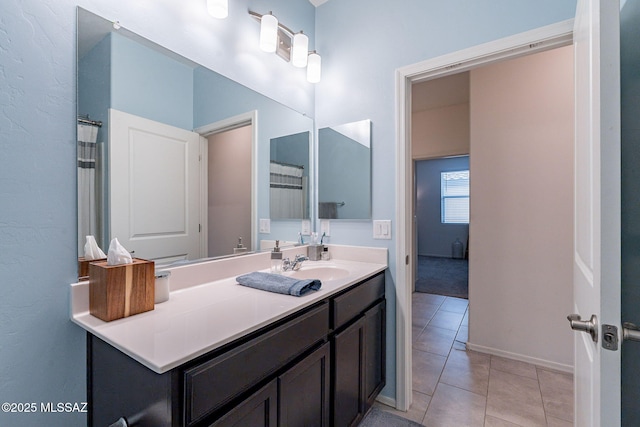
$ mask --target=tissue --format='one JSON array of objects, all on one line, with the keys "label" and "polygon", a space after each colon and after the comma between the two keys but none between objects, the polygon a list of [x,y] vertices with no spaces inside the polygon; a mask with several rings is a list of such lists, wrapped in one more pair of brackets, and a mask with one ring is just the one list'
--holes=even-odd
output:
[{"label": "tissue", "polygon": [[107,256],[107,265],[111,266],[115,265],[132,264],[132,258],[130,254],[119,242],[117,238],[113,238],[115,239],[111,240]]},{"label": "tissue", "polygon": [[84,248],[84,256],[85,260],[91,260],[102,259],[107,258],[105,254],[99,247],[93,235],[87,235],[86,238],[86,242]]}]

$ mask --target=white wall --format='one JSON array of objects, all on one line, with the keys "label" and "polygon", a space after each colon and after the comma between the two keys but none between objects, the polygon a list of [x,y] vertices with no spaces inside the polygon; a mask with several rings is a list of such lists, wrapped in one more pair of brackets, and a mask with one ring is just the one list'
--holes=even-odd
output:
[{"label": "white wall", "polygon": [[566,323],[566,315],[572,311],[573,155],[573,63],[572,46],[558,49],[484,67],[471,72],[471,151],[470,160],[473,177],[471,181],[469,290],[470,296],[470,345],[474,348],[568,370],[573,366],[572,334]]}]

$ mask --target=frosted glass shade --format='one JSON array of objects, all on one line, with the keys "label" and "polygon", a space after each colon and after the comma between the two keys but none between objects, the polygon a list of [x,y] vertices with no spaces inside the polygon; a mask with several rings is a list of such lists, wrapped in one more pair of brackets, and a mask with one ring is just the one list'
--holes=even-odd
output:
[{"label": "frosted glass shade", "polygon": [[315,52],[308,55],[307,66],[307,78],[308,82],[313,83],[318,83],[321,78],[321,59],[320,55]]},{"label": "frosted glass shade", "polygon": [[307,65],[308,49],[308,44],[309,40],[307,36],[301,32],[294,35],[293,38],[292,56],[291,61],[293,66],[303,68]]},{"label": "frosted glass shade", "polygon": [[208,13],[212,16],[216,18],[223,19],[228,16],[228,0],[207,0],[207,7]]},{"label": "frosted glass shade", "polygon": [[278,21],[276,17],[270,14],[268,15],[263,15],[261,19],[260,38],[260,47],[263,51],[272,53],[276,51],[278,39]]}]

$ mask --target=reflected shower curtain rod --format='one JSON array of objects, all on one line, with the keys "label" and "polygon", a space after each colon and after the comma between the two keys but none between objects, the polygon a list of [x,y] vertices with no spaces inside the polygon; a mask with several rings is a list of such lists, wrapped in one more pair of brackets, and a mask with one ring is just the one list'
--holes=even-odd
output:
[{"label": "reflected shower curtain rod", "polygon": [[96,121],[92,120],[87,117],[78,116],[77,119],[78,123],[81,123],[99,127],[102,127],[102,122],[100,121]]}]

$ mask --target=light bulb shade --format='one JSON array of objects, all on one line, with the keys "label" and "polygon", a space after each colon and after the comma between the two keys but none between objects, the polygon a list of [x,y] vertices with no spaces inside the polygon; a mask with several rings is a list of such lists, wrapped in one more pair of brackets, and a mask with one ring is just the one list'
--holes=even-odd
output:
[{"label": "light bulb shade", "polygon": [[308,51],[308,44],[309,40],[307,36],[301,32],[293,35],[293,41],[292,54],[291,61],[293,66],[301,68],[305,67],[307,65]]},{"label": "light bulb shade", "polygon": [[276,51],[278,40],[278,21],[276,17],[270,14],[268,15],[263,15],[261,19],[260,38],[260,47],[263,51],[272,53]]},{"label": "light bulb shade", "polygon": [[209,14],[214,17],[220,19],[225,19],[228,15],[228,0],[207,0],[207,9]]},{"label": "light bulb shade", "polygon": [[307,78],[308,82],[313,83],[318,83],[321,78],[321,59],[320,55],[315,52],[308,55],[307,66]]}]

